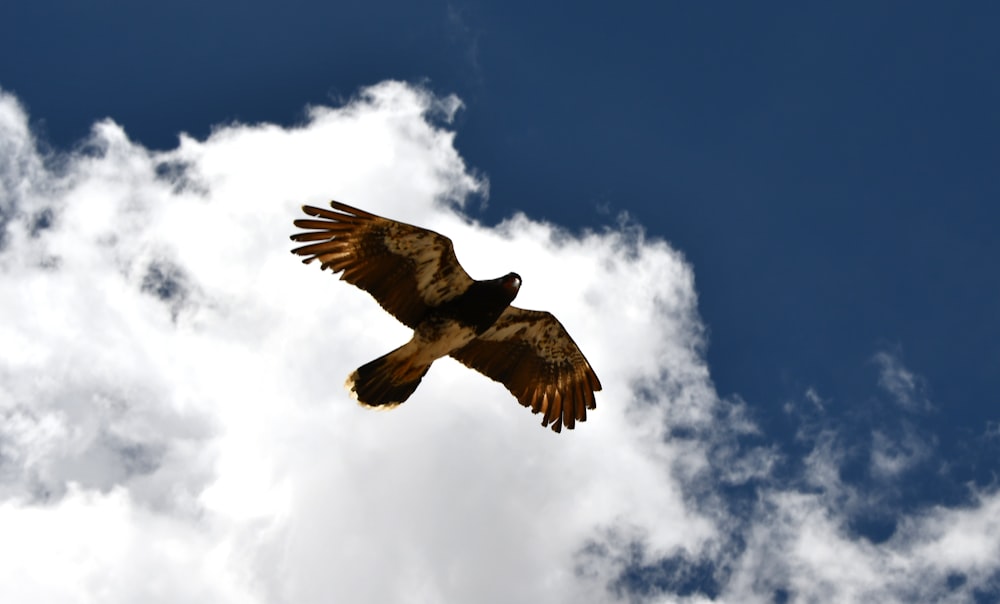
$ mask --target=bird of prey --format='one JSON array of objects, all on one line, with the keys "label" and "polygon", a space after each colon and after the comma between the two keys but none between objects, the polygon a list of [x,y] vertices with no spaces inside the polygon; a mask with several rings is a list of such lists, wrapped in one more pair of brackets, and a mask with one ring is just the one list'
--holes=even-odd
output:
[{"label": "bird of prey", "polygon": [[292,250],[307,264],[318,259],[322,268],[342,273],[340,278],[370,293],[382,307],[415,332],[408,343],[356,369],[344,385],[364,406],[392,407],[408,399],[436,359],[447,355],[503,384],[522,405],[543,416],[542,424],[559,433],[563,425],[570,429],[596,406],[594,393],[602,387],[591,366],[560,322],[551,313],[518,308],[510,305],[521,287],[521,278],[513,272],[493,280],[474,281],[459,264],[449,238],[429,230],[378,216],[332,200],[330,210],[303,205],[304,213],[314,218],[294,220],[294,226],[307,230],[290,236],[293,241],[308,243]]}]

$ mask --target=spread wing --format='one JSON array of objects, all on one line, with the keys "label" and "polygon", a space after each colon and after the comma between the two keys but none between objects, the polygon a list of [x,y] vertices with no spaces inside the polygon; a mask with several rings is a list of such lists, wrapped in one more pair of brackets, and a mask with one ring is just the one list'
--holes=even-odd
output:
[{"label": "spread wing", "polygon": [[295,226],[310,231],[293,234],[291,240],[301,242],[315,242],[291,250],[302,257],[305,264],[319,259],[322,269],[329,269],[335,273],[343,271],[342,279],[370,293],[382,307],[407,326],[414,329],[427,310],[463,293],[474,282],[456,259],[451,240],[435,232],[378,216],[335,201],[330,201],[333,211],[304,205],[303,212],[318,219],[300,219],[294,221]]},{"label": "spread wing", "polygon": [[594,392],[601,390],[601,384],[585,357],[559,321],[548,312],[526,310],[510,306],[491,328],[462,348],[450,354],[464,364],[505,385],[521,404],[543,415],[542,426],[550,425],[558,433],[563,425],[572,430],[576,421],[586,421],[586,410],[596,408]]}]

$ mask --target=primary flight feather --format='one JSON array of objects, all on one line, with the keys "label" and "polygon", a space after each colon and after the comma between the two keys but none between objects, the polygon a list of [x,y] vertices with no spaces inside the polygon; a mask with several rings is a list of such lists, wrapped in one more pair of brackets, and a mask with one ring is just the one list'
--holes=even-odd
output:
[{"label": "primary flight feather", "polygon": [[602,386],[590,365],[560,322],[548,312],[521,309],[510,305],[520,288],[521,278],[514,272],[493,280],[479,281],[472,279],[459,264],[450,239],[435,232],[378,216],[332,200],[330,210],[304,205],[303,212],[314,218],[294,220],[294,225],[307,231],[291,235],[292,240],[307,243],[292,250],[307,263],[316,260],[346,281],[370,293],[382,307],[415,332],[410,342],[356,369],[345,384],[363,405],[380,407],[400,405],[413,393],[434,360],[447,355],[505,385],[521,404],[543,415],[542,424],[559,433],[563,425],[572,430],[576,421],[586,421],[586,410],[596,408],[595,394]]}]

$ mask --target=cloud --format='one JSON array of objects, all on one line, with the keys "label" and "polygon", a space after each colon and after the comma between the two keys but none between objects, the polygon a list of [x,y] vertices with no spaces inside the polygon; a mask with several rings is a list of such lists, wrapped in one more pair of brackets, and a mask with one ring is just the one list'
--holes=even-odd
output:
[{"label": "cloud", "polygon": [[722,597],[727,601],[878,601],[883,602],[928,601],[969,602],[978,597],[995,597],[1000,576],[996,562],[1000,549],[1000,524],[995,520],[1000,500],[995,494],[987,497],[977,496],[972,506],[957,509],[935,508],[921,515],[907,519],[888,542],[877,545],[854,536],[844,526],[842,516],[819,495],[778,491],[763,497],[746,549]]},{"label": "cloud", "polygon": [[[384,81],[339,107],[313,107],[299,126],[229,124],[202,141],[182,135],[175,149],[155,153],[130,140],[122,126],[106,120],[72,153],[42,154],[17,99],[0,93],[0,274],[0,315],[18,319],[0,324],[0,463],[0,597],[3,601],[298,602],[357,601],[595,602],[664,599],[770,601],[775,594],[845,600],[856,595],[969,594],[996,581],[996,494],[982,493],[965,509],[936,509],[905,519],[887,543],[869,544],[846,529],[847,517],[832,494],[841,483],[834,435],[809,458],[815,480],[776,478],[785,461],[739,399],[719,400],[711,382],[692,269],[680,253],[626,220],[594,232],[572,232],[518,213],[494,227],[480,224],[462,208],[487,188],[456,152],[448,125],[461,103],[406,84]],[[436,363],[411,401],[388,413],[361,409],[341,387],[350,370],[404,342],[409,333],[362,292],[295,260],[288,237],[300,204],[322,204],[331,197],[448,234],[471,276],[488,279],[515,269],[525,279],[517,305],[554,311],[581,346],[606,386],[586,424],[558,436],[547,430],[502,387],[448,359]]]},{"label": "cloud", "polygon": [[[457,209],[486,184],[470,175],[444,126],[460,103],[389,81],[367,90],[341,108],[313,107],[306,122],[288,130],[267,124],[220,126],[205,142],[182,136],[176,149],[153,153],[130,140],[121,125],[99,122],[79,151],[48,159],[37,152],[23,111],[9,94],[2,99],[4,143],[17,157],[3,163],[5,242],[0,258],[5,281],[0,313],[20,319],[2,326],[2,524],[32,526],[7,545],[24,551],[21,565],[59,566],[55,576],[9,574],[0,586],[5,600],[104,592],[111,600],[382,601],[601,601],[604,584],[621,569],[613,556],[593,560],[588,574],[574,572],[582,548],[625,533],[643,541],[651,557],[680,550],[697,552],[717,533],[713,518],[686,504],[677,474],[691,477],[707,464],[705,448],[696,440],[673,442],[663,436],[667,425],[707,429],[716,401],[704,363],[691,269],[677,252],[632,226],[576,235],[518,214],[493,229],[477,224]],[[482,279],[517,269],[525,280],[519,305],[555,311],[598,369],[606,388],[590,421],[571,434],[552,435],[500,386],[448,359],[436,364],[413,399],[389,414],[360,409],[341,387],[351,369],[403,342],[408,333],[366,295],[292,257],[288,235],[301,203],[323,204],[330,196],[450,234],[469,273]],[[179,586],[154,595],[144,581],[151,568],[163,565]],[[67,542],[46,562],[27,540]],[[214,560],[220,573],[188,572],[201,558]],[[63,577],[66,584],[46,592],[51,576]]]},{"label": "cloud", "polygon": [[460,7],[448,2],[446,12],[448,34],[451,42],[457,46],[468,70],[477,86],[482,88],[484,84],[484,76],[480,58],[480,43],[481,32],[470,25],[468,16],[469,6]]},{"label": "cloud", "polygon": [[927,398],[925,393],[926,389],[923,379],[906,368],[899,359],[899,355],[885,351],[880,351],[874,355],[873,360],[880,368],[878,383],[883,390],[892,396],[894,401],[903,409],[911,412],[926,411],[933,409],[933,405]]},{"label": "cloud", "polygon": [[920,436],[912,424],[906,422],[901,425],[900,434],[894,435],[882,430],[875,429],[872,434],[871,466],[873,474],[878,478],[883,479],[897,477],[930,456],[933,446]]}]

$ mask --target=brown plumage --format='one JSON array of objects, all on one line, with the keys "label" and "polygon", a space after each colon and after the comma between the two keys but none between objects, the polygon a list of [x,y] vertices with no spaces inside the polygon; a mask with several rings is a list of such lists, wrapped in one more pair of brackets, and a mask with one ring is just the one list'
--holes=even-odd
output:
[{"label": "brown plumage", "polygon": [[595,394],[602,386],[585,357],[556,318],[548,312],[526,310],[510,306],[520,286],[520,277],[514,273],[489,281],[474,281],[459,265],[450,239],[438,233],[371,214],[332,200],[330,210],[304,205],[303,212],[317,219],[298,219],[293,224],[309,231],[291,235],[294,241],[310,243],[291,250],[308,263],[318,259],[322,268],[341,273],[341,278],[370,293],[383,308],[415,331],[410,342],[354,371],[345,385],[361,403],[370,406],[394,406],[409,398],[434,360],[447,355],[505,385],[521,404],[543,415],[542,424],[559,433],[563,425],[572,429],[577,421],[586,421],[586,410],[596,408]]}]

